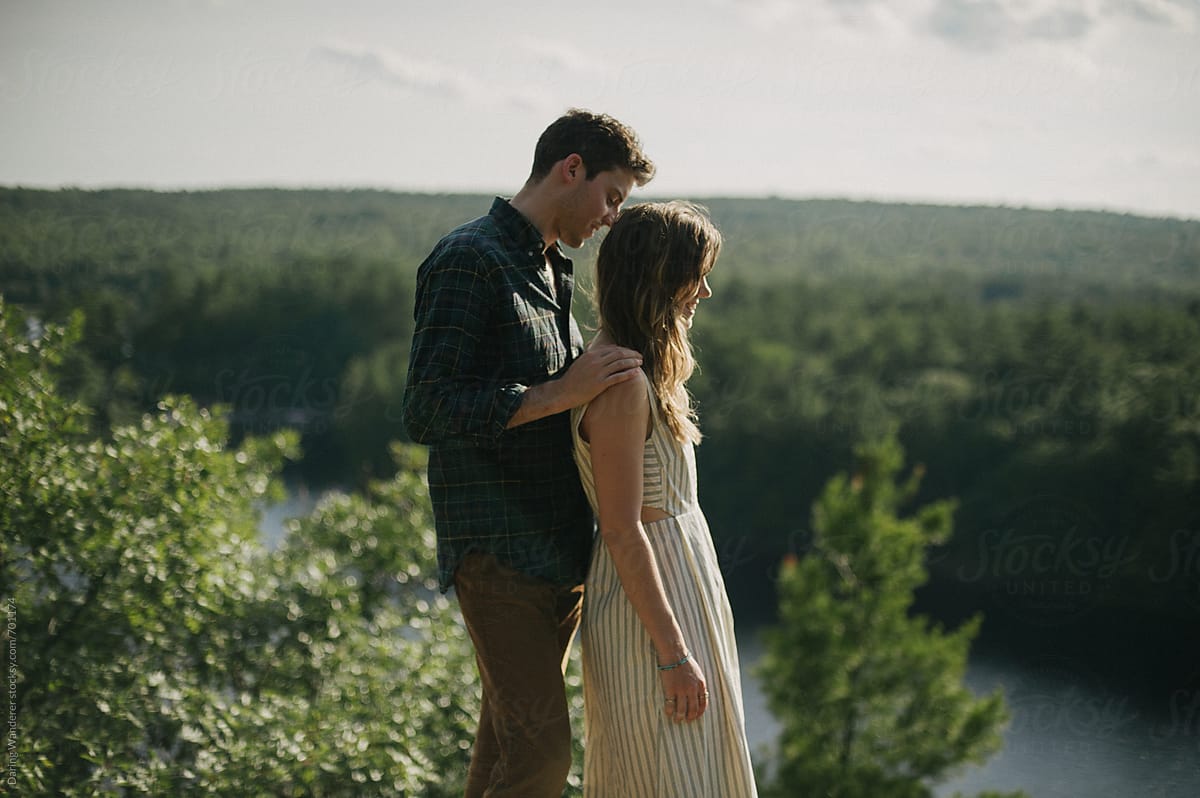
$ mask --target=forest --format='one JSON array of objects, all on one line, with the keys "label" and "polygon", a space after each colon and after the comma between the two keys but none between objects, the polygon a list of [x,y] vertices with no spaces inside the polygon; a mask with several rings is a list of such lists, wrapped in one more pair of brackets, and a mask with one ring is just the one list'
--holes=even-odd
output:
[{"label": "forest", "polygon": [[[847,466],[853,445],[894,425],[905,448],[927,471],[920,499],[954,498],[958,503],[955,539],[932,555],[935,579],[1002,602],[1010,588],[1075,590],[1051,598],[1068,617],[1099,606],[1133,608],[1171,617],[1196,612],[1200,501],[1200,223],[1093,212],[921,206],[814,200],[702,198],[727,240],[694,333],[700,369],[692,384],[706,438],[698,455],[703,496],[735,596],[770,607],[763,577],[784,554],[804,548],[808,509],[825,479]],[[0,189],[0,294],[41,322],[61,321],[76,308],[86,316],[82,345],[67,368],[69,386],[103,424],[131,420],[170,392],[229,407],[234,436],[289,427],[301,433],[303,454],[288,475],[309,485],[361,486],[390,472],[389,442],[404,440],[400,411],[409,339],[414,271],[437,237],[488,208],[489,197],[354,191],[237,190],[185,193]],[[575,309],[586,330],[594,319],[586,294],[595,242],[572,254],[583,290]]]},{"label": "forest", "polygon": [[[953,516],[953,531],[923,552],[931,579],[918,593],[918,608],[953,627],[982,610],[981,646],[1039,649],[1054,640],[1084,659],[1106,657],[1106,674],[1135,692],[1154,679],[1187,686],[1200,643],[1177,631],[1200,620],[1200,222],[1081,211],[920,206],[825,200],[696,198],[709,208],[726,241],[693,332],[700,369],[691,384],[705,438],[697,453],[701,493],[739,620],[769,623],[776,615],[781,566],[824,546],[810,514],[828,480],[855,467],[857,446],[894,436],[916,467],[907,509],[935,503]],[[59,388],[85,412],[64,412],[75,432],[103,440],[141,425],[153,458],[172,458],[159,437],[200,453],[207,438],[227,436],[239,463],[286,459],[285,483],[317,491],[334,486],[351,495],[316,519],[292,524],[292,533],[328,552],[332,580],[349,555],[338,530],[346,515],[409,528],[416,548],[388,551],[389,562],[430,563],[419,543],[425,511],[410,507],[417,488],[395,457],[416,458],[405,444],[401,413],[416,267],[443,232],[486,211],[490,197],[357,191],[234,190],[178,192],[0,189],[0,297],[17,311],[30,341],[57,324],[76,331],[55,366]],[[287,589],[310,590],[301,542],[278,551],[265,572]],[[266,489],[211,487],[198,519],[233,501],[243,516]],[[575,313],[587,330],[595,325],[586,294],[596,242],[571,253],[581,286]],[[420,631],[457,639],[444,602],[433,602],[435,618]],[[448,726],[411,734],[462,735],[467,711],[456,704]],[[350,590],[336,587],[338,600],[375,607],[381,595]],[[233,473],[181,463],[201,485]],[[286,593],[254,611],[291,618]],[[173,506],[173,495],[145,494],[145,507]],[[5,344],[19,351],[9,315]],[[216,735],[226,720],[204,715]],[[40,451],[30,437],[19,451]]]}]

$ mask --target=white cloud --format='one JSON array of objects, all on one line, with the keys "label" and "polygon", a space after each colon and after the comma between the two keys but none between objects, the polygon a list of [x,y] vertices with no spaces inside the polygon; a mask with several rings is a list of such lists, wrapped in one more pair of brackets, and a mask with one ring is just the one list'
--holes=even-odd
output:
[{"label": "white cloud", "polygon": [[547,104],[543,95],[527,90],[512,90],[489,84],[466,71],[433,61],[415,58],[389,49],[336,41],[319,45],[315,50],[316,56],[358,69],[363,78],[376,80],[398,88],[420,92],[440,98],[533,111],[542,111]]},{"label": "white cloud", "polygon": [[991,51],[1031,41],[1072,42],[1086,39],[1106,15],[1097,2],[1084,0],[937,0],[924,18],[923,25],[928,32],[949,43],[968,50]]},{"label": "white cloud", "polygon": [[1193,32],[1200,21],[1200,3],[1195,0],[1109,0],[1103,6],[1106,11],[1132,18],[1142,22],[1167,26]]},{"label": "white cloud", "polygon": [[804,11],[813,11],[814,7],[789,0],[710,0],[711,4],[719,8],[729,8],[748,25],[761,30],[771,30],[794,19]]},{"label": "white cloud", "polygon": [[904,29],[918,35],[930,36],[969,51],[990,52],[1029,42],[1072,42],[1086,40],[1102,24],[1126,26],[1141,23],[1191,32],[1200,24],[1200,0],[826,0],[822,3],[806,3],[799,0],[709,0],[714,6],[730,10],[751,27],[767,30],[798,25],[847,28],[855,30]]},{"label": "white cloud", "polygon": [[1055,8],[1033,18],[1023,24],[1024,32],[1032,38],[1055,40],[1067,40],[1085,37],[1091,29],[1095,21],[1091,15],[1079,9],[1063,8]]},{"label": "white cloud", "polygon": [[1059,62],[1067,72],[1083,79],[1094,81],[1103,77],[1106,72],[1111,72],[1112,68],[1105,66],[1095,58],[1087,53],[1076,50],[1061,48],[1054,53]]},{"label": "white cloud", "polygon": [[557,42],[531,38],[526,38],[520,43],[523,49],[536,57],[551,69],[573,72],[585,75],[594,75],[601,74],[606,70],[603,63],[575,47],[564,42]]},{"label": "white cloud", "polygon": [[417,60],[383,48],[373,48],[337,42],[320,45],[316,51],[319,56],[358,68],[364,77],[373,78],[394,85],[445,97],[460,98],[478,89],[475,81],[465,74],[455,72],[441,65],[432,62]]},{"label": "white cloud", "polygon": [[1128,152],[1114,157],[1111,162],[1113,166],[1130,171],[1154,170],[1163,174],[1170,175],[1182,173],[1200,173],[1200,157],[1196,153],[1175,149],[1165,148],[1154,152],[1142,150]]},{"label": "white cloud", "polygon": [[1001,4],[995,0],[983,0],[977,3],[970,0],[939,0],[926,17],[925,24],[926,30],[939,38],[966,49],[984,51],[996,50],[1013,38],[1016,32],[1016,26]]}]

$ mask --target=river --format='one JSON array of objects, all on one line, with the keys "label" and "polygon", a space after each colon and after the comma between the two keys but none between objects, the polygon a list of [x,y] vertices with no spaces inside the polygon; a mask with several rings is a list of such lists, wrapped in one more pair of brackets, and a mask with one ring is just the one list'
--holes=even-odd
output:
[{"label": "river", "polygon": [[[1105,686],[1102,678],[1075,660],[1052,656],[1015,660],[989,655],[974,655],[969,662],[966,683],[975,694],[987,694],[1002,685],[1012,716],[1001,751],[982,766],[970,766],[936,790],[936,796],[948,798],[958,790],[970,796],[981,790],[1024,790],[1033,798],[1194,798],[1200,795],[1200,691],[1171,689],[1167,684],[1159,692],[1160,698],[1137,701]],[[771,748],[781,727],[770,711],[753,668],[764,651],[755,629],[738,633],[749,742],[758,762],[771,763]]]}]

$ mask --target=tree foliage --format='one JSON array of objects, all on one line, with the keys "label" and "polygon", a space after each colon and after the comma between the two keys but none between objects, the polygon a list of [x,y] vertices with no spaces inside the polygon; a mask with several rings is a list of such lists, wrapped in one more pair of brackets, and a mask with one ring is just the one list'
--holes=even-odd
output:
[{"label": "tree foliage", "polygon": [[[697,320],[695,334],[702,370],[692,382],[706,436],[697,458],[716,533],[737,536],[770,562],[788,551],[795,518],[804,517],[831,471],[849,468],[852,440],[875,437],[894,424],[906,447],[930,467],[930,477],[920,486],[923,500],[956,495],[961,501],[957,534],[940,558],[935,577],[983,594],[996,589],[987,579],[961,580],[959,575],[980,573],[979,553],[987,534],[1020,513],[1021,502],[1039,495],[1060,506],[1087,509],[1080,527],[1095,546],[1137,545],[1139,558],[1123,562],[1093,595],[1097,606],[1133,608],[1166,615],[1189,612],[1184,580],[1153,583],[1146,577],[1153,568],[1168,570],[1175,531],[1196,529],[1200,499],[1200,300],[1182,286],[1178,299],[1134,300],[1119,295],[1052,302],[982,301],[954,278],[937,287],[846,279],[829,286],[799,278],[785,289],[722,279],[719,265],[712,279],[716,294]],[[744,497],[752,492],[756,500],[748,512]]]},{"label": "tree foliage", "polygon": [[963,684],[969,645],[978,631],[979,617],[950,633],[909,611],[915,590],[927,579],[923,561],[926,547],[944,541],[951,533],[953,504],[945,501],[925,505],[910,517],[900,517],[900,509],[917,491],[920,469],[901,483],[902,451],[893,437],[858,449],[860,463],[854,477],[839,475],[830,480],[814,506],[811,552],[785,563],[779,578],[780,624],[769,632],[761,673],[770,704],[783,725],[778,750],[778,772],[768,793],[779,796],[818,795],[834,798],[930,798],[934,784],[964,762],[980,762],[1000,746],[999,730],[1008,717],[1000,693],[976,699]]},{"label": "tree foliage", "polygon": [[[726,242],[694,332],[701,370],[692,381],[706,438],[697,456],[705,503],[720,550],[738,554],[726,580],[738,605],[757,598],[764,612],[774,604],[760,572],[790,549],[797,518],[803,518],[831,473],[849,467],[853,442],[896,424],[906,449],[930,468],[920,499],[958,496],[957,533],[933,569],[933,581],[971,592],[977,607],[993,604],[1008,582],[1036,581],[1027,569],[995,576],[991,534],[1066,509],[1094,547],[1138,550],[1089,583],[1088,607],[1160,615],[1167,624],[1196,619],[1195,583],[1181,566],[1183,547],[1200,522],[1200,221],[1010,208],[957,208],[836,201],[714,198],[707,202]],[[374,191],[46,191],[0,188],[0,292],[41,322],[63,322],[77,306],[87,311],[81,341],[63,357],[61,386],[94,409],[94,438],[104,438],[111,426],[135,426],[166,394],[189,394],[201,408],[224,403],[232,439],[288,428],[300,432],[305,456],[286,468],[309,482],[361,488],[393,472],[388,442],[404,438],[400,413],[416,266],[446,229],[486,211],[491,197],[404,194]],[[593,249],[573,253],[580,287],[587,288]],[[1044,497],[1046,506],[1027,512],[1028,497]]]},{"label": "tree foliage", "polygon": [[15,601],[19,654],[18,793],[24,795],[278,795],[282,796],[449,795],[459,790],[478,701],[470,645],[452,605],[435,590],[431,524],[418,451],[399,447],[400,472],[365,495],[329,497],[307,518],[294,521],[283,544],[270,551],[259,542],[257,507],[271,494],[281,457],[295,454],[294,434],[281,433],[228,446],[226,422],[183,397],[164,398],[154,412],[101,438],[91,432],[84,407],[61,396],[55,373],[83,325],[78,316],[68,328],[29,329],[20,315],[0,303],[0,594]]}]

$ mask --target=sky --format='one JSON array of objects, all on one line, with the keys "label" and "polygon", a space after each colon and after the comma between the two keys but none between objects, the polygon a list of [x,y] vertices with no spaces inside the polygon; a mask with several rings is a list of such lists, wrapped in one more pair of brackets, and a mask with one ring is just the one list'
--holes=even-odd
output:
[{"label": "sky", "polygon": [[640,194],[649,197],[779,196],[1107,210],[1200,219],[1200,0],[615,0],[592,4],[431,0],[0,0],[0,185],[193,189],[232,186],[337,187],[513,194],[527,177],[534,143],[546,125],[570,106],[610,113],[635,128],[659,174]]}]

